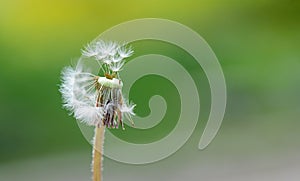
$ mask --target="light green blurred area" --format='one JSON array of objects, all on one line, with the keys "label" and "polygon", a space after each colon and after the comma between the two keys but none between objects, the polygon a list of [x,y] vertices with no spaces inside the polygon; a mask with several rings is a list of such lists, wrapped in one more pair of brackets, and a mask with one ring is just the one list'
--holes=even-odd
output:
[{"label": "light green blurred area", "polygon": [[[258,178],[272,178],[277,169],[284,170],[295,180],[300,179],[293,169],[299,165],[299,150],[300,125],[299,121],[300,111],[300,4],[298,0],[252,1],[221,0],[203,1],[157,1],[116,1],[76,0],[72,1],[44,0],[0,0],[0,7],[0,174],[5,173],[4,178],[18,181],[18,177],[8,177],[14,173],[15,164],[21,170],[29,165],[39,165],[55,157],[57,161],[53,164],[65,163],[66,173],[73,172],[71,165],[75,172],[82,169],[88,177],[89,152],[91,147],[83,137],[75,121],[61,107],[61,99],[58,90],[61,69],[79,57],[81,48],[107,29],[122,22],[139,18],[165,18],[179,22],[198,32],[208,43],[214,51],[222,66],[226,80],[228,92],[228,102],[225,118],[220,131],[213,143],[203,152],[195,150],[205,123],[199,124],[190,141],[168,161],[162,161],[160,167],[171,167],[165,171],[172,174],[172,170],[190,168],[189,162],[202,169],[203,174],[207,170],[205,178],[218,179],[210,176],[217,170],[222,170],[224,175],[237,172],[236,168],[244,169],[240,177],[233,177],[237,180],[246,180],[247,161],[251,160],[249,169],[255,173],[267,170],[265,175]],[[139,170],[142,178],[143,169],[107,160],[107,168],[127,171],[133,168]],[[136,48],[137,54],[159,52],[155,44],[145,45],[141,44]],[[165,47],[166,54],[181,57],[173,48]],[[114,179],[119,178],[108,170],[106,174]],[[291,169],[286,167],[291,160],[296,160]],[[190,65],[189,70],[192,74],[199,71]],[[74,156],[76,164],[83,163],[76,168],[72,162]],[[64,177],[51,180],[69,180]],[[255,163],[256,159],[260,165],[257,170]],[[144,92],[140,92],[136,97],[142,97]],[[65,159],[63,157],[69,153],[73,154]],[[42,180],[37,175],[33,180]],[[204,87],[208,90],[207,83],[203,82]],[[154,168],[154,164],[149,166],[154,170],[159,168]],[[150,48],[143,51],[143,47]],[[48,172],[39,171],[40,174]],[[227,164],[231,165],[225,169]],[[23,174],[27,174],[26,169]]]}]

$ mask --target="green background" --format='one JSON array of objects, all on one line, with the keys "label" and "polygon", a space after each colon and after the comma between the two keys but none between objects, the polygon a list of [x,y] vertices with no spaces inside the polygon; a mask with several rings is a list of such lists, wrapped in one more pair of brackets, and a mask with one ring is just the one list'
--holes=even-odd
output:
[{"label": "green background", "polygon": [[[117,180],[119,174],[131,175],[132,180],[143,178],[169,179],[178,176],[184,177],[191,168],[198,168],[205,180],[219,180],[229,178],[233,180],[245,180],[251,178],[261,180],[272,180],[279,175],[286,180],[299,179],[296,170],[300,165],[299,150],[300,124],[299,120],[300,112],[300,5],[299,1],[293,0],[233,1],[235,0],[189,1],[112,1],[22,0],[0,0],[0,180],[17,180],[21,178],[31,180],[88,180],[91,147],[83,137],[75,121],[61,106],[61,98],[57,88],[60,83],[60,73],[63,67],[80,57],[80,49],[107,29],[122,22],[139,18],[165,18],[184,24],[200,34],[209,44],[217,56],[223,69],[227,85],[228,99],[225,118],[220,131],[212,144],[203,151],[197,150],[197,145],[207,117],[210,104],[208,83],[204,73],[191,63],[183,66],[200,82],[196,85],[200,91],[202,112],[199,120],[203,120],[197,127],[188,143],[174,155],[164,161],[146,166],[135,166],[123,164],[107,159],[105,163],[105,180]],[[127,139],[137,143],[150,142],[166,135],[174,126],[169,120],[176,118],[179,107],[176,103],[176,99],[169,100],[178,94],[167,80],[150,76],[144,78],[133,87],[130,96],[138,105],[137,110],[138,115],[145,116],[151,111],[147,107],[149,95],[158,93],[146,87],[156,84],[169,101],[167,122],[158,129],[143,133],[144,139],[138,131],[131,133]],[[135,56],[151,53],[163,54],[182,62],[190,62],[191,57],[185,52],[173,46],[161,42],[143,41],[134,43]],[[202,179],[195,172],[191,172],[190,176],[196,180]],[[125,137],[125,133],[114,133]]]}]

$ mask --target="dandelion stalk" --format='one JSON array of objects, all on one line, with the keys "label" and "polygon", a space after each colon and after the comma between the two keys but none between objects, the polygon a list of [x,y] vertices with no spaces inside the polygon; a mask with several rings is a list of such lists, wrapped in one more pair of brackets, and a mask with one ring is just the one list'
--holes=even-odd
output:
[{"label": "dandelion stalk", "polygon": [[100,127],[96,126],[95,129],[94,143],[93,154],[93,163],[92,167],[93,173],[93,181],[102,181],[103,159],[103,153],[104,139],[105,127],[103,126]]},{"label": "dandelion stalk", "polygon": [[95,126],[95,133],[93,145],[93,161],[92,165],[93,177],[93,181],[102,181],[103,157],[104,133],[106,128],[117,128],[120,126],[124,129],[123,117],[125,117],[133,124],[131,116],[135,115],[133,111],[135,104],[128,104],[122,93],[123,83],[119,76],[119,73],[122,69],[125,63],[124,59],[132,55],[133,51],[124,45],[119,45],[113,42],[108,42],[98,41],[94,43],[87,45],[83,51],[82,50],[83,57],[92,58],[98,62],[100,72],[96,76],[90,72],[84,71],[82,67],[84,65],[77,64],[75,68],[69,67],[65,68],[62,72],[62,83],[60,87],[60,91],[62,95],[65,108],[71,112],[76,119],[90,126]]}]

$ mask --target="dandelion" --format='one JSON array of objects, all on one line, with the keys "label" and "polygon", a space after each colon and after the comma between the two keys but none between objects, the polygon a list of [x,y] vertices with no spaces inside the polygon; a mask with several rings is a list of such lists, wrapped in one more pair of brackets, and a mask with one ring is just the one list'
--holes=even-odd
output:
[{"label": "dandelion", "polygon": [[124,130],[124,118],[128,119],[134,126],[131,116],[135,115],[134,112],[135,104],[129,104],[122,94],[123,83],[119,76],[119,71],[121,71],[125,63],[125,59],[133,54],[133,51],[125,45],[120,45],[114,42],[97,41],[97,42],[89,44],[82,50],[82,55],[85,57],[92,58],[99,63],[99,74],[95,75],[84,70],[78,63],[75,68],[69,67],[64,68],[62,72],[62,83],[60,87],[60,91],[62,95],[63,103],[63,107],[67,109],[76,119],[90,126],[95,126],[95,130],[93,156],[93,181],[101,181],[102,151],[105,128],[117,128],[122,127]]}]

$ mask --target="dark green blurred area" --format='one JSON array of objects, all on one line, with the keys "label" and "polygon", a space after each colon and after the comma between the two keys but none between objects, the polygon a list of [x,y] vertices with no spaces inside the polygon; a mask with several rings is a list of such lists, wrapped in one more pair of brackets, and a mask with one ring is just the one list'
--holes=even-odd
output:
[{"label": "dark green blurred area", "polygon": [[[293,110],[300,110],[300,100],[300,2],[295,0],[259,1],[222,1],[218,0],[208,1],[107,1],[61,1],[14,0],[0,2],[0,150],[0,161],[7,161],[55,152],[63,152],[69,150],[91,149],[83,137],[76,123],[61,106],[61,100],[58,90],[61,69],[80,56],[80,49],[107,29],[122,22],[134,19],[152,17],[170,19],[186,25],[197,32],[205,39],[215,52],[223,68],[228,87],[228,101],[226,117],[222,129],[230,127],[243,118],[265,113]],[[191,58],[184,54],[176,56],[178,52],[175,48],[161,48],[168,56]],[[140,50],[139,54],[155,52],[160,53],[158,48],[154,48],[150,48],[143,52],[141,46],[137,46],[136,53]],[[186,65],[187,69],[193,74],[205,75],[191,65]],[[136,99],[142,97],[143,93],[137,89]],[[208,89],[206,78],[202,76],[203,85]],[[285,119],[290,119],[287,114]]]}]

